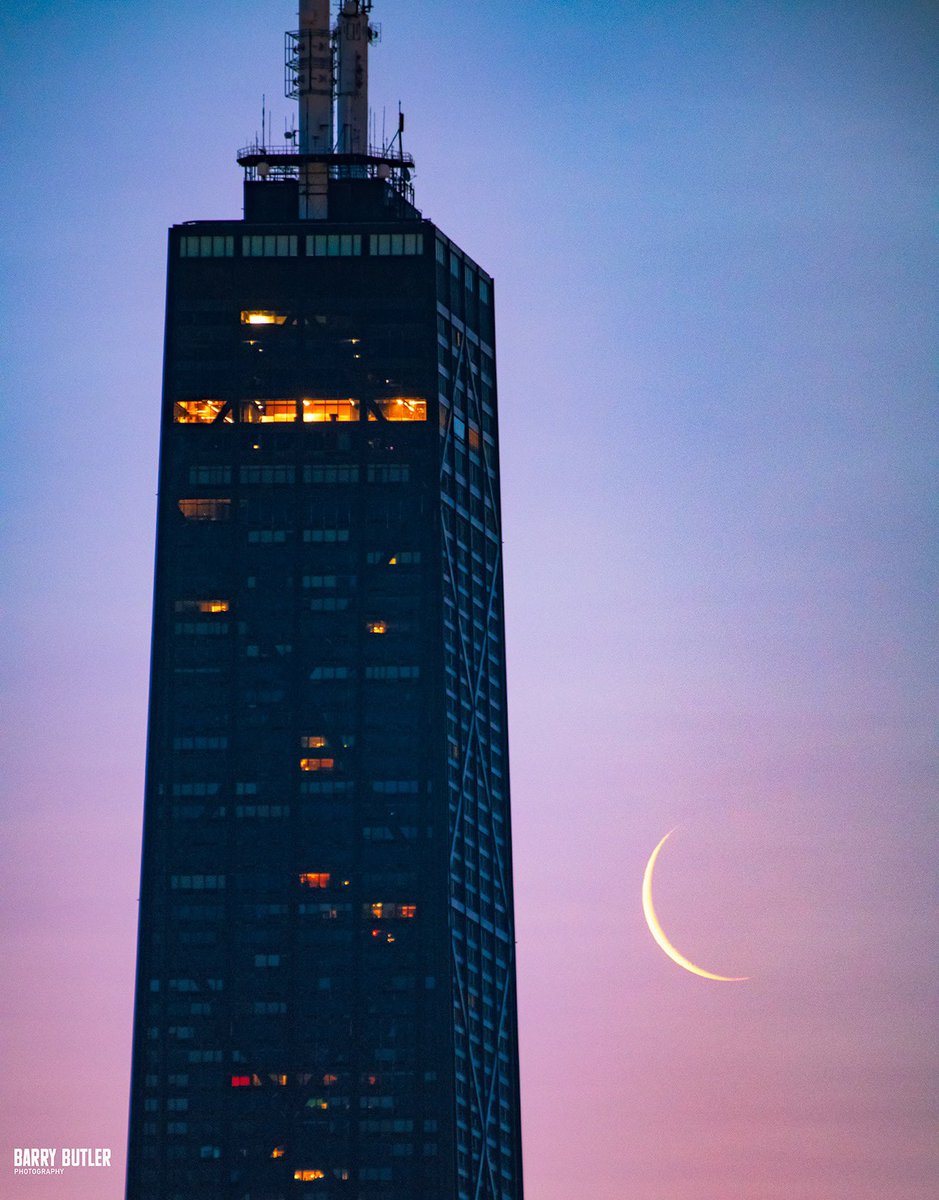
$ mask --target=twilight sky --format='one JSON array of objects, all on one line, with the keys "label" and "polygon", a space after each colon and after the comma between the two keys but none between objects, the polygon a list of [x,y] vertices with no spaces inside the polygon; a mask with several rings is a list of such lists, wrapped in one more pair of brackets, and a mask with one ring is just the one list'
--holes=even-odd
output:
[{"label": "twilight sky", "polygon": [[[520,6],[489,0],[375,0],[384,37],[373,58],[373,107],[405,108],[420,208],[496,276],[527,1195],[538,1200],[931,1200],[939,1186],[936,1137],[935,638],[936,251],[930,224],[939,106],[939,8],[914,1],[546,0]],[[233,154],[259,128],[262,92],[283,129],[282,30],[296,27],[293,1],[9,0],[0,9],[3,321],[2,637],[3,771],[0,1194],[19,1200],[120,1200],[126,1123],[149,637],[166,227],[177,220],[240,215],[240,173]],[[55,1182],[12,1178],[11,1146],[113,1146],[120,1168]],[[652,943],[639,908],[642,867],[658,839],[678,825],[657,866],[656,907],[672,940],[696,963],[752,982],[719,985],[681,971]]]}]

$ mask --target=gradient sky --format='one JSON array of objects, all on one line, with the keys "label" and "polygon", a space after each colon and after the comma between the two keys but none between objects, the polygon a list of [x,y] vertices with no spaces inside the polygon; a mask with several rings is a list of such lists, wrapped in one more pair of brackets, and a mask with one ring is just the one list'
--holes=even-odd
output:
[{"label": "gradient sky", "polygon": [[[929,212],[936,188],[938,10],[932,2],[848,2],[375,0],[384,40],[374,55],[373,107],[405,105],[420,207],[497,278],[525,1162],[529,1200],[931,1200],[939,1187],[936,1117],[935,636],[936,255]],[[262,92],[282,130],[282,30],[296,26],[293,2],[9,0],[0,9],[3,193],[3,779],[0,1193],[15,1199],[120,1200],[126,1123],[154,529],[166,227],[175,221],[240,215],[240,174],[233,155],[258,129]],[[11,1146],[111,1145],[121,1169],[54,1182],[11,1177]],[[689,957],[716,972],[753,976],[743,985],[714,984],[681,971],[652,943],[639,908],[643,865],[660,836],[678,824],[657,868],[656,902],[665,930]]]}]

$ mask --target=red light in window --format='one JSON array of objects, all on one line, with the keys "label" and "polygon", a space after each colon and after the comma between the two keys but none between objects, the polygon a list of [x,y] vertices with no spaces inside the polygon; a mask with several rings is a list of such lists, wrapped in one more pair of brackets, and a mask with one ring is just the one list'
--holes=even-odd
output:
[{"label": "red light in window", "polygon": [[251,1085],[251,1076],[231,1076],[231,1087],[247,1087]]}]

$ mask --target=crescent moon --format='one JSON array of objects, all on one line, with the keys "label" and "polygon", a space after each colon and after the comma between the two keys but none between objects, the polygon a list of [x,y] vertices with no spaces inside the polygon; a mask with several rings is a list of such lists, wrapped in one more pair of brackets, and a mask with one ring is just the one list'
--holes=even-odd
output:
[{"label": "crescent moon", "polygon": [[729,977],[712,973],[697,966],[681,954],[668,939],[657,917],[652,901],[652,881],[654,867],[658,856],[665,843],[675,830],[673,829],[663,837],[652,852],[645,869],[642,888],[642,903],[644,915],[652,936],[660,947],[675,963],[691,973],[710,980],[722,982],[745,982],[750,977]]}]

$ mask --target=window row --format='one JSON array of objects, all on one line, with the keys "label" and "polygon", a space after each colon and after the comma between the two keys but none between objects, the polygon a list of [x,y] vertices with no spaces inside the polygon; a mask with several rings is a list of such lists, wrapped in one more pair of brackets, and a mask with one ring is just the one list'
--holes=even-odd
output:
[{"label": "window row", "polygon": [[[299,399],[249,399],[240,403],[240,419],[242,423],[336,423],[357,422],[362,419],[360,402],[357,398],[339,397],[303,397]],[[236,406],[218,398],[199,398],[174,402],[173,423],[192,424],[234,423]],[[371,403],[385,421],[427,421],[427,402],[423,397],[398,396],[376,400]],[[376,421],[380,418],[369,407],[367,420]]]},{"label": "window row", "polygon": [[[290,464],[241,466],[239,470],[239,481],[243,484],[293,484],[296,479],[296,468]],[[328,483],[349,482],[359,482],[359,468],[355,465],[327,466],[305,466],[303,470],[303,481]],[[232,468],[228,466],[194,466],[189,469],[189,484],[208,486],[228,485],[232,482]],[[374,463],[367,466],[367,478],[369,482],[408,482],[410,478],[410,468],[408,464]]]},{"label": "window row", "polygon": [[[241,252],[243,257],[297,257],[301,242],[296,234],[251,234],[241,236]],[[303,245],[307,257],[360,257],[363,253],[363,238],[361,234],[333,234],[306,235]],[[383,233],[369,235],[368,252],[373,256],[418,256],[424,253],[424,238],[422,233]],[[233,235],[182,235],[179,241],[180,258],[234,257],[235,239]]]}]

